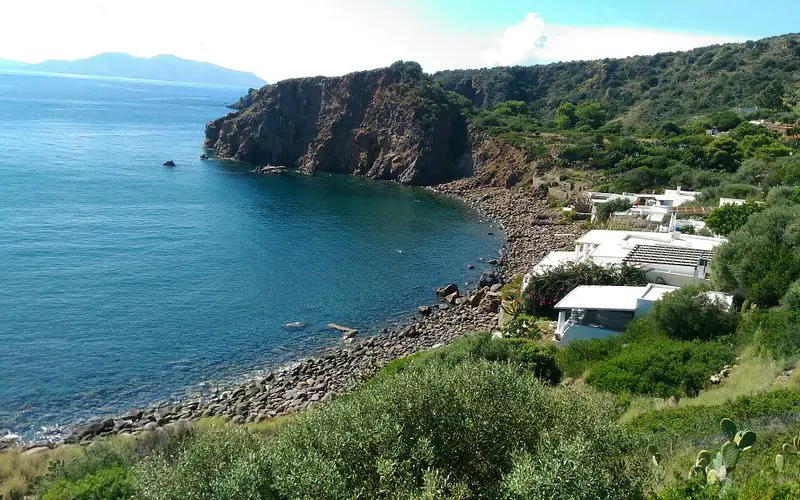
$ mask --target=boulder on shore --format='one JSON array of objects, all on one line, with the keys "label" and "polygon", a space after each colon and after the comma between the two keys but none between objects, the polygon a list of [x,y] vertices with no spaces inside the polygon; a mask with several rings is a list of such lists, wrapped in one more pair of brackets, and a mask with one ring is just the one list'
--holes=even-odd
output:
[{"label": "boulder on shore", "polygon": [[432,312],[432,310],[430,306],[426,305],[422,306],[418,306],[418,312],[423,316],[429,316]]},{"label": "boulder on shore", "polygon": [[445,297],[450,295],[454,293],[458,293],[458,287],[455,283],[451,283],[446,286],[436,290],[436,295],[441,297]]}]

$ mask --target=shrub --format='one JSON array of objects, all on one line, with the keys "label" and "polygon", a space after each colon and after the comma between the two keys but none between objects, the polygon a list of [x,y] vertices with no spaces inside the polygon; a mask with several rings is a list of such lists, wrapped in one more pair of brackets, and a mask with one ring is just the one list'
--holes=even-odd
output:
[{"label": "shrub", "polygon": [[574,341],[558,349],[556,356],[559,366],[565,376],[574,377],[581,377],[591,366],[612,356],[617,354],[622,348],[622,342],[620,337],[612,337],[605,339],[593,339]]},{"label": "shrub", "polygon": [[741,205],[734,205],[732,204],[724,205],[713,210],[706,219],[706,226],[717,234],[728,236],[740,228],[745,225],[751,215],[759,212],[763,210],[763,206],[756,203],[751,202]]},{"label": "shrub", "polygon": [[528,304],[534,308],[540,308],[545,309],[553,306],[575,288],[580,285],[642,286],[648,283],[643,269],[635,266],[621,265],[600,266],[592,262],[573,262],[549,269],[542,273],[533,275],[528,287],[523,291]]},{"label": "shrub", "polygon": [[[496,339],[489,333],[479,333],[460,338],[447,346],[398,360],[387,365],[389,372],[395,374],[408,369],[418,369],[432,365],[451,367],[470,361],[485,361],[511,364],[551,384],[557,383],[561,377],[561,371],[555,359],[556,348],[553,346],[545,347],[527,339]],[[383,370],[379,376],[387,375]]]},{"label": "shrub", "polygon": [[107,499],[124,499],[135,498],[137,492],[134,485],[132,471],[120,466],[116,466],[99,470],[76,480],[60,479],[53,484],[42,498],[46,500],[84,500]]},{"label": "shrub", "polygon": [[793,283],[789,288],[786,293],[782,298],[780,303],[782,307],[792,310],[796,311],[800,311],[800,280]]},{"label": "shrub", "polygon": [[748,319],[740,330],[740,335],[752,339],[751,341],[761,355],[779,359],[789,359],[797,355],[800,350],[800,312],[796,309],[777,308],[768,310],[749,312]]},{"label": "shrub", "polygon": [[673,408],[666,408],[642,414],[634,418],[627,426],[635,433],[650,434],[667,438],[678,436],[688,440],[693,440],[700,437],[717,435],[719,421],[726,417],[743,424],[762,419],[775,421],[781,418],[788,422],[796,422],[795,416],[800,405],[800,391],[774,390],[753,395],[743,396],[720,405],[708,406],[681,406]]},{"label": "shrub", "polygon": [[738,317],[727,304],[716,298],[707,294],[708,288],[704,286],[686,286],[663,296],[661,300],[656,302],[650,314],[652,320],[657,328],[673,338],[683,340],[701,339],[706,340],[721,336],[733,334],[736,330]]},{"label": "shrub", "polygon": [[721,289],[734,292],[741,290],[750,302],[769,307],[777,305],[792,283],[800,277],[800,211],[791,206],[775,206],[751,216],[746,224],[738,231],[733,234],[728,242],[717,247],[712,263],[713,279]]},{"label": "shrub", "polygon": [[152,456],[144,460],[135,468],[137,483],[143,498],[159,499],[204,498],[268,498],[276,496],[270,485],[271,479],[269,466],[264,457],[266,443],[244,428],[224,425],[211,428],[192,440],[188,440],[179,452],[173,455],[162,454]]},{"label": "shrub", "polygon": [[[616,421],[619,414],[612,401],[601,396],[549,388],[530,375],[521,375],[514,367],[497,363],[465,362],[449,368],[437,364],[406,371],[394,377],[379,380],[315,410],[301,414],[261,444],[244,430],[226,428],[191,442],[174,460],[152,459],[137,471],[145,498],[355,498],[468,497],[492,496],[500,491],[508,474],[553,478],[552,471],[543,470],[550,453],[574,441],[585,444],[584,460],[596,461],[595,471],[607,480],[586,483],[580,471],[566,470],[561,473],[561,486],[570,496],[597,497],[611,484],[618,484],[633,496],[641,496],[647,480],[646,461],[637,442]],[[515,470],[518,453],[531,457],[531,466],[524,471]]]},{"label": "shrub", "polygon": [[626,198],[616,198],[597,206],[596,215],[598,221],[607,221],[615,212],[626,211],[632,207],[632,203]]},{"label": "shrub", "polygon": [[599,389],[618,394],[626,393],[657,396],[661,397],[695,395],[706,386],[710,375],[718,371],[725,365],[734,361],[735,355],[732,349],[715,342],[685,342],[665,339],[651,342],[631,344],[614,357],[593,367],[587,378],[588,383]]}]

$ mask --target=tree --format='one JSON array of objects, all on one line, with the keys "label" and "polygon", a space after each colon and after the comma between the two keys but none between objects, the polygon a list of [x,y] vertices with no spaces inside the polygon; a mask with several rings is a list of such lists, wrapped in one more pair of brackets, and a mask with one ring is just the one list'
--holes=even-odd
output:
[{"label": "tree", "polygon": [[625,198],[615,198],[605,203],[603,203],[597,206],[596,215],[598,221],[606,221],[616,212],[625,211],[631,208],[632,206],[631,202]]},{"label": "tree", "polygon": [[528,114],[531,113],[526,103],[522,101],[507,101],[497,106],[495,111],[503,115],[512,116]]},{"label": "tree", "polygon": [[706,158],[710,167],[731,172],[735,172],[742,158],[742,154],[737,141],[729,137],[719,137],[706,146],[705,151]]},{"label": "tree", "polygon": [[585,125],[594,130],[602,126],[608,119],[608,114],[603,105],[595,101],[589,101],[578,105],[575,111],[575,115],[578,121],[578,125]]},{"label": "tree", "polygon": [[577,123],[576,108],[574,104],[566,102],[559,106],[555,116],[555,120],[558,127],[562,129],[569,129],[574,127]]},{"label": "tree", "polygon": [[706,226],[715,233],[725,236],[729,236],[737,230],[746,224],[750,216],[763,210],[763,206],[753,202],[749,202],[742,205],[738,205],[730,204],[719,207],[713,210],[706,220]]},{"label": "tree", "polygon": [[730,110],[729,110],[712,113],[708,116],[708,124],[712,127],[714,127],[721,131],[727,131],[735,128],[744,121],[742,117],[735,112]]},{"label": "tree", "polygon": [[712,263],[712,274],[714,281],[721,290],[742,294],[750,302],[767,308],[777,305],[792,283],[800,277],[800,210],[793,206],[782,205],[770,208],[750,216],[746,224],[732,234],[729,241],[717,247]]},{"label": "tree", "polygon": [[697,339],[706,340],[735,333],[738,321],[737,314],[731,310],[727,304],[708,294],[709,287],[702,286],[686,286],[667,294],[659,301],[655,303],[650,315],[658,329],[673,338],[683,340],[692,340]]},{"label": "tree", "polygon": [[757,104],[762,107],[774,110],[779,110],[784,108],[783,98],[785,93],[785,87],[780,81],[774,80],[761,92],[757,98]]}]

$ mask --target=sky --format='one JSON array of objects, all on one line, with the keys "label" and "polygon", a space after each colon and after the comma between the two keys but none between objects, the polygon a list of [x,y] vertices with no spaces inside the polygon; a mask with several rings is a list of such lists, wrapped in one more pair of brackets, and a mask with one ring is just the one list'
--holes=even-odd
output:
[{"label": "sky", "polygon": [[674,0],[653,2],[641,0],[223,0],[0,0],[0,58],[32,63],[53,59],[78,59],[104,52],[126,52],[143,58],[165,53],[255,73],[271,83],[285,78],[321,75],[338,75],[352,71],[382,67],[400,59],[418,61],[427,72],[446,69],[486,67],[642,55],[759,38],[798,31],[796,21],[800,16],[800,0]]}]

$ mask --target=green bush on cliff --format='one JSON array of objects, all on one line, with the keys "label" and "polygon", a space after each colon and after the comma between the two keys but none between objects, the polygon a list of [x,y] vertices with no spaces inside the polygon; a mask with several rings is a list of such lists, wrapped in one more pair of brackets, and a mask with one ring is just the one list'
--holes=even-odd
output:
[{"label": "green bush on cliff", "polygon": [[[619,415],[614,403],[606,397],[550,388],[507,363],[463,362],[451,367],[433,364],[379,380],[288,423],[270,438],[259,442],[242,430],[224,429],[189,442],[178,456],[151,458],[137,469],[144,498],[338,498],[485,497],[505,491],[513,497],[539,492],[548,496],[556,490],[562,498],[640,498],[650,475],[639,443],[616,422]],[[583,463],[583,467],[565,467],[556,477],[552,468],[557,458]]]},{"label": "green bush on cliff", "polygon": [[119,466],[101,469],[76,480],[61,479],[53,484],[42,498],[44,500],[77,500],[124,499],[136,498],[136,489],[134,484],[132,470]]},{"label": "green bush on cliff", "polygon": [[457,339],[447,346],[398,359],[388,364],[376,378],[392,376],[407,370],[420,369],[433,365],[447,367],[452,367],[465,362],[474,361],[485,361],[508,364],[525,372],[531,373],[539,379],[551,384],[559,382],[562,372],[556,361],[555,355],[557,351],[554,346],[546,347],[527,339],[515,339],[495,338],[489,333],[477,333]]},{"label": "green bush on cliff", "polygon": [[717,342],[688,342],[663,339],[631,344],[609,360],[599,363],[591,369],[587,378],[587,382],[598,389],[618,394],[626,393],[664,397],[675,396],[694,396],[708,384],[709,376],[717,372],[726,364],[732,364],[735,360],[735,353],[733,349]]}]

